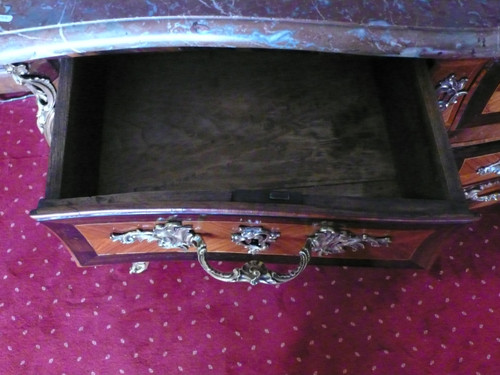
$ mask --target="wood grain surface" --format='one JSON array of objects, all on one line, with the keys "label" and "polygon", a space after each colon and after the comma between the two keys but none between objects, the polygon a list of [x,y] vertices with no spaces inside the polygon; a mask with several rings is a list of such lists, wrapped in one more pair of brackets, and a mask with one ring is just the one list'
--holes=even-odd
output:
[{"label": "wood grain surface", "polygon": [[[185,252],[181,249],[164,249],[158,246],[156,242],[138,241],[132,244],[123,244],[119,242],[113,242],[110,238],[111,233],[123,233],[137,229],[146,230],[152,230],[157,222],[125,222],[118,223],[79,224],[75,226],[90,244],[99,256],[123,254],[140,254],[150,253]],[[358,228],[354,229],[344,228],[357,235],[366,234],[376,237],[390,236],[393,242],[388,246],[374,247],[367,244],[364,249],[356,251],[348,250],[344,253],[325,256],[325,258],[334,257],[336,258],[410,260],[414,252],[429,235],[435,231],[431,229],[414,230],[374,229],[366,229]],[[245,248],[236,244],[231,241],[231,233],[238,233],[238,228],[241,223],[226,221],[183,221],[183,225],[191,225],[196,233],[201,235],[210,253],[248,253]],[[300,225],[265,221],[258,224],[269,230],[280,232],[280,237],[260,254],[274,255],[297,256],[299,251],[304,247],[307,237],[312,235],[321,227],[318,225]],[[187,252],[195,252],[196,248],[192,247]]]},{"label": "wood grain surface", "polygon": [[340,195],[393,197],[399,195],[383,112],[380,106],[370,60],[365,58],[287,51],[244,51],[216,50],[164,54],[132,55],[124,59],[106,61],[110,68],[107,77],[100,169],[99,194],[158,190],[179,191],[253,189],[288,189],[308,193],[324,193],[332,190]]}]

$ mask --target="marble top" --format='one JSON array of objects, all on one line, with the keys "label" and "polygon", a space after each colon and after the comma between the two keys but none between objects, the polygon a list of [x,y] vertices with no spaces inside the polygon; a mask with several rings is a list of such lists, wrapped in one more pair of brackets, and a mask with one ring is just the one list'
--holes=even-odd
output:
[{"label": "marble top", "polygon": [[279,48],[393,56],[443,58],[497,57],[500,51],[500,1],[496,0],[246,0],[38,0],[0,0],[0,64],[11,63],[64,55],[77,55],[103,51],[190,46]]}]

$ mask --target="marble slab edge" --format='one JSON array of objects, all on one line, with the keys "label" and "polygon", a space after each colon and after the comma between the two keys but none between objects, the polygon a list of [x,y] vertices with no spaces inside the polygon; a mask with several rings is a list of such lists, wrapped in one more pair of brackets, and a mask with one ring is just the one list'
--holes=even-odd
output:
[{"label": "marble slab edge", "polygon": [[151,17],[97,20],[30,28],[0,33],[0,64],[4,64],[70,55],[84,55],[98,52],[171,47],[206,47],[287,49],[370,55],[447,59],[497,57],[500,51],[500,27],[484,28],[459,28],[413,27],[382,25],[358,25],[351,23],[289,19],[250,18],[240,17],[184,17]]}]

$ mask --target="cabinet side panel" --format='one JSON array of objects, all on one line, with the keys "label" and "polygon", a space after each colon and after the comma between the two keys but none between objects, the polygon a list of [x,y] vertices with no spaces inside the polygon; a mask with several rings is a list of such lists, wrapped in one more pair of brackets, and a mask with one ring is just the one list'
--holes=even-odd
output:
[{"label": "cabinet side panel", "polygon": [[[389,131],[396,154],[401,185],[406,197],[414,198],[437,199],[460,201],[464,200],[460,187],[458,176],[442,119],[437,107],[435,92],[432,86],[425,61],[402,61],[394,59],[390,64],[379,63],[376,67],[376,74],[379,79],[380,90],[385,109]],[[399,77],[388,81],[387,77]]]},{"label": "cabinet side panel", "polygon": [[68,100],[64,102],[61,110],[67,113],[66,123],[60,124],[61,128],[65,128],[66,135],[64,148],[62,152],[65,160],[57,165],[62,168],[59,198],[95,195],[98,189],[98,181],[97,177],[98,172],[101,143],[102,121],[102,109],[105,103],[106,71],[106,66],[103,62],[104,57],[94,58],[85,57],[73,59],[70,79],[71,89],[68,96]]},{"label": "cabinet side panel", "polygon": [[56,199],[60,197],[61,190],[62,170],[64,157],[64,153],[66,141],[66,134],[69,111],[69,106],[72,83],[73,72],[73,63],[72,59],[62,59],[60,66],[60,76],[52,135],[52,141],[46,191],[46,198],[51,199]]},{"label": "cabinet side panel", "polygon": [[443,120],[436,104],[435,92],[432,86],[430,75],[428,70],[423,61],[415,62],[415,68],[417,80],[423,102],[422,108],[428,116],[427,118],[429,122],[427,135],[432,137],[435,142],[429,142],[431,145],[431,151],[435,162],[438,166],[439,177],[442,181],[446,199],[460,202],[465,200],[458,173],[448,136],[444,126]]}]

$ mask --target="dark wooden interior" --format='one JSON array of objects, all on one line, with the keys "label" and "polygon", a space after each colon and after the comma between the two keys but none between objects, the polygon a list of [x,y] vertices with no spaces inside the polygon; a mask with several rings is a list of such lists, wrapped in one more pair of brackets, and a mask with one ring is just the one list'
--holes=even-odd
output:
[{"label": "dark wooden interior", "polygon": [[342,197],[367,199],[372,206],[376,198],[408,200],[461,201],[462,193],[440,118],[427,94],[431,89],[424,61],[273,50],[190,49],[176,52],[94,56],[63,61],[60,98],[68,105],[55,116],[62,125],[56,128],[54,137],[64,141],[54,142],[47,198],[54,199],[153,191],[192,193],[189,200],[203,200],[207,193],[226,192],[230,200],[247,202],[306,203],[327,207]]}]

